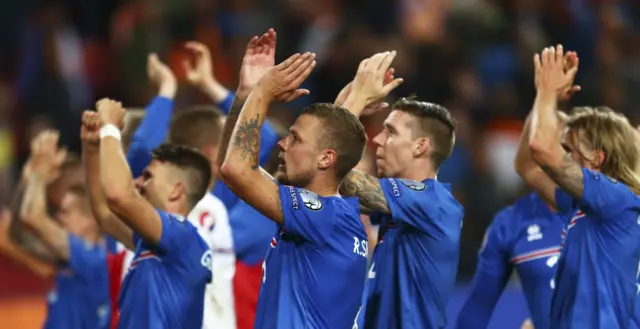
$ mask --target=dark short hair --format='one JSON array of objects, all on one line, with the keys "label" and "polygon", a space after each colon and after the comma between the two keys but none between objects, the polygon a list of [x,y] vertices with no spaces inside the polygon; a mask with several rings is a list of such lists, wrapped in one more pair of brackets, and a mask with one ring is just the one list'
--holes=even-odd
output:
[{"label": "dark short hair", "polygon": [[413,129],[414,136],[419,137],[425,136],[429,138],[432,144],[431,157],[433,164],[436,169],[451,155],[455,142],[455,136],[456,124],[450,112],[443,106],[433,103],[419,101],[414,98],[401,98],[393,104],[392,109],[408,113],[418,119],[418,129]]},{"label": "dark short hair", "polygon": [[321,120],[321,129],[318,133],[319,147],[334,150],[338,156],[335,165],[336,178],[340,181],[357,165],[363,154],[366,143],[366,136],[364,127],[357,117],[346,109],[340,106],[328,103],[316,103],[309,106],[303,110],[301,115],[309,115],[317,118]]},{"label": "dark short hair", "polygon": [[168,143],[164,143],[153,150],[152,155],[153,159],[165,163],[169,163],[176,167],[185,175],[186,179],[184,183],[187,191],[188,200],[191,208],[197,204],[204,196],[208,192],[208,187],[212,177],[211,166],[209,160],[196,149],[187,146]]},{"label": "dark short hair", "polygon": [[223,116],[222,112],[215,106],[203,105],[198,105],[190,108],[176,115],[173,119],[170,126],[168,137],[171,143],[183,145],[199,149],[211,144],[216,145],[220,143],[223,125],[221,120]]}]

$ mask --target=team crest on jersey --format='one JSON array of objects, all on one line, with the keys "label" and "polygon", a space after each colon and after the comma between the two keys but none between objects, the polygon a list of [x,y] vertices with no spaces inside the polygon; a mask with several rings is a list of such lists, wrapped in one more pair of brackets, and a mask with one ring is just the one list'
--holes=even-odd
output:
[{"label": "team crest on jersey", "polygon": [[317,194],[314,193],[305,189],[299,189],[298,191],[304,205],[309,209],[315,211],[322,209],[322,203],[319,199],[317,195]]},{"label": "team crest on jersey", "polygon": [[406,179],[398,179],[401,183],[410,189],[416,191],[421,191],[425,190],[426,186],[424,183],[417,181]]}]

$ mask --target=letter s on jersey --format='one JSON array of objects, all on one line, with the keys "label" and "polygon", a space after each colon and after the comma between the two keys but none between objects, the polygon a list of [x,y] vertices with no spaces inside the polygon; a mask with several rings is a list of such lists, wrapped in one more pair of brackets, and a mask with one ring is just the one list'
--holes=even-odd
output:
[{"label": "letter s on jersey", "polygon": [[366,258],[368,255],[368,242],[366,239],[362,240],[361,241],[358,237],[354,237],[354,240],[353,253],[357,255],[362,256]]}]

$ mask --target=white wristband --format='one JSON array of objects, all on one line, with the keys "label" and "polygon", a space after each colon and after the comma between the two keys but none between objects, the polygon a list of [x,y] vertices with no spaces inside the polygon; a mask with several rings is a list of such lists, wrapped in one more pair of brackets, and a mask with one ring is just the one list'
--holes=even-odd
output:
[{"label": "white wristband", "polygon": [[118,129],[115,125],[111,124],[106,124],[101,128],[99,132],[99,136],[101,140],[106,137],[109,136],[114,138],[118,140],[119,142],[121,139],[121,134],[120,129]]}]

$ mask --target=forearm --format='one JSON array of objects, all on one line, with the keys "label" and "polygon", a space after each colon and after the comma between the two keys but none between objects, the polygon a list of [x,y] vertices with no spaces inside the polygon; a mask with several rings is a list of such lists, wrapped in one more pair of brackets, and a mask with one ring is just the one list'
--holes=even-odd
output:
[{"label": "forearm", "polygon": [[101,139],[99,155],[99,165],[101,188],[104,194],[110,209],[113,211],[112,205],[127,199],[134,193],[134,189],[131,171],[127,163],[123,153],[121,144],[119,140],[111,136],[107,136]]},{"label": "forearm", "polygon": [[133,249],[132,240],[133,233],[130,228],[123,223],[116,215],[112,213],[108,206],[107,201],[101,186],[100,179],[100,169],[99,164],[100,158],[98,150],[91,151],[83,150],[83,161],[85,168],[85,175],[89,199],[93,215],[101,229],[109,235],[122,243],[129,249]]},{"label": "forearm", "polygon": [[227,115],[224,125],[223,130],[222,136],[222,140],[219,148],[217,160],[217,164],[220,168],[224,161],[227,154],[229,143],[231,140],[234,128],[239,119],[240,113],[242,109],[245,104],[246,98],[241,98],[243,97],[240,93],[236,93],[236,95],[231,106],[231,108]]},{"label": "forearm", "polygon": [[227,146],[227,153],[223,165],[232,166],[234,170],[242,173],[251,170],[257,170],[259,167],[259,154],[261,139],[260,132],[271,101],[267,96],[259,91],[254,91],[249,96],[239,115],[230,140],[231,147]]},{"label": "forearm", "polygon": [[127,160],[131,168],[133,177],[139,176],[151,160],[151,151],[165,140],[170,124],[173,113],[173,99],[165,97],[159,96],[153,99],[146,109],[144,118],[133,135],[131,145],[127,153]]},{"label": "forearm", "polygon": [[559,146],[559,141],[556,137],[560,126],[560,122],[557,113],[557,97],[555,93],[542,91],[537,93],[533,108],[531,115],[531,127],[529,133],[529,144],[535,144],[541,147],[546,147]]},{"label": "forearm", "polygon": [[[361,97],[355,92],[351,92],[345,101],[341,106],[347,109],[357,117],[359,118],[365,108],[367,104],[366,99]],[[336,104],[339,105],[341,104]]]},{"label": "forearm", "polygon": [[55,254],[57,258],[65,261],[69,259],[69,247],[67,233],[48,216],[46,208],[46,181],[37,174],[33,174],[29,177],[21,210],[21,219],[36,235],[43,243],[49,247],[49,250]]},{"label": "forearm", "polygon": [[216,81],[208,83],[200,90],[210,99],[226,114],[228,114],[232,107],[232,103],[235,99],[235,95],[229,90]]}]

